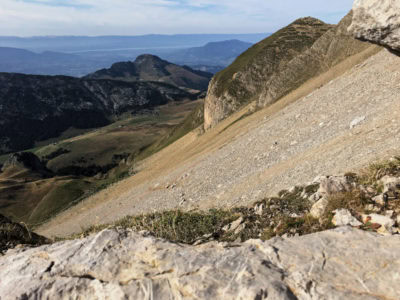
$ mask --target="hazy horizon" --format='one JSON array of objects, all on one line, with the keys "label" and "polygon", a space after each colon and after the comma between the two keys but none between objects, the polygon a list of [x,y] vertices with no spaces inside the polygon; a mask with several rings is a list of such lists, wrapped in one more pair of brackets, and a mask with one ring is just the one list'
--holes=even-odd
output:
[{"label": "hazy horizon", "polygon": [[296,0],[282,0],[278,2],[270,0],[249,0],[245,2],[236,0],[120,0],[1,0],[0,9],[0,20],[1,18],[0,36],[6,37],[79,36],[136,36],[151,35],[209,34],[254,33],[273,32],[299,18],[310,16],[320,19],[328,23],[337,23],[352,7],[352,0],[342,0],[322,3],[318,0],[305,0],[300,2]]}]

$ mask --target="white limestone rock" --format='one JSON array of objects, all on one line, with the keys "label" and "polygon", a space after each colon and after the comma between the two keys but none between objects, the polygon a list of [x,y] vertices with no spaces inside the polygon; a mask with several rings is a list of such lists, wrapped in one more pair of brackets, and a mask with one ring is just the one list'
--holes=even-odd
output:
[{"label": "white limestone rock", "polygon": [[351,26],[349,27],[349,31],[358,39],[369,41],[389,48],[396,51],[400,51],[400,1],[396,0],[355,0],[353,7],[353,18]]},{"label": "white limestone rock", "polygon": [[345,209],[337,209],[336,211],[335,209],[335,214],[332,220],[332,223],[336,226],[347,226],[349,225],[355,227],[362,225],[362,223],[358,221],[355,217],[353,217],[349,210]]},{"label": "white limestone rock", "polygon": [[267,242],[252,240],[233,247],[215,242],[194,247],[170,243],[144,235],[125,230],[106,230],[81,240],[66,241],[37,248],[13,249],[0,258],[0,299],[213,299],[375,299],[380,298],[397,299],[400,289],[398,283],[400,272],[400,239],[394,236],[382,236],[349,227],[341,227],[337,229],[306,236],[287,239],[276,238]]}]

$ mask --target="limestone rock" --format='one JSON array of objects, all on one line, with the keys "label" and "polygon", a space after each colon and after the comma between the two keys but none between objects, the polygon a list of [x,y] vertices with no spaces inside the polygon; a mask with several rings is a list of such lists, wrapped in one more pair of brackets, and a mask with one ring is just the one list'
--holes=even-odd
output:
[{"label": "limestone rock", "polygon": [[397,299],[399,292],[398,277],[400,266],[400,239],[392,236],[382,236],[348,227],[341,227],[337,229],[306,236],[287,239],[276,238],[267,242],[252,240],[230,248],[226,244],[210,243],[195,247],[169,243],[152,237],[124,230],[106,230],[81,240],[66,241],[31,249],[15,249],[0,258],[0,299],[77,299],[281,299]]},{"label": "limestone rock", "polygon": [[332,223],[336,226],[348,226],[346,225],[354,226],[354,227],[362,225],[362,223],[358,221],[355,217],[352,216],[349,210],[345,209],[337,209],[335,212],[335,214],[332,220]]},{"label": "limestone rock", "polygon": [[368,223],[374,226],[377,225],[381,225],[377,228],[376,228],[378,233],[386,235],[387,234],[393,234],[393,228],[395,224],[395,221],[390,218],[390,217],[377,214],[370,214],[368,215],[364,215],[363,214],[362,219],[364,223]]},{"label": "limestone rock", "polygon": [[241,224],[242,224],[244,220],[243,217],[241,217],[231,223],[223,227],[223,230],[226,231],[233,231],[238,229]]},{"label": "limestone rock", "polygon": [[311,216],[315,218],[319,218],[322,217],[325,212],[327,206],[329,202],[328,201],[326,197],[323,197],[315,203],[312,207],[310,211]]},{"label": "limestone rock", "polygon": [[353,7],[353,14],[354,12],[352,23],[348,30],[358,39],[369,41],[389,48],[396,51],[400,51],[400,2],[397,0],[355,0]]},{"label": "limestone rock", "polygon": [[373,201],[378,204],[382,206],[385,205],[384,196],[385,195],[382,194],[378,195],[372,198],[372,202]]},{"label": "limestone rock", "polygon": [[353,120],[350,124],[350,129],[353,129],[354,128],[363,122],[366,118],[365,116],[361,116],[363,117],[358,117]]},{"label": "limestone rock", "polygon": [[320,180],[320,187],[318,191],[320,194],[325,195],[329,195],[341,192],[351,191],[354,187],[347,177],[345,176],[327,176],[325,177],[321,177]]},{"label": "limestone rock", "polygon": [[380,180],[384,187],[383,193],[392,192],[396,191],[400,189],[400,178],[391,176],[385,176]]}]

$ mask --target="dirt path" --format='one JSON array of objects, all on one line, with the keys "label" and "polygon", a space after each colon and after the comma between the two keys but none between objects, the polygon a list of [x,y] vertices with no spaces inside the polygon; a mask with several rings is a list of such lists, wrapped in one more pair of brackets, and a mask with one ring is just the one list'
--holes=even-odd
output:
[{"label": "dirt path", "polygon": [[[290,95],[276,104],[224,129],[245,111],[240,112],[211,131],[198,138],[192,133],[145,162],[139,174],[89,199],[44,225],[38,232],[47,236],[68,235],[92,224],[109,222],[127,215],[179,207],[183,209],[219,207],[248,204],[296,184],[307,183],[320,174],[338,174],[357,169],[375,160],[400,153],[400,58],[384,50],[292,104],[297,97]],[[318,79],[306,84],[311,91],[319,83]],[[303,87],[295,93],[307,92],[307,88]],[[341,70],[331,70],[332,76]],[[326,82],[330,76],[324,74]],[[352,121],[356,126],[351,128]]]}]

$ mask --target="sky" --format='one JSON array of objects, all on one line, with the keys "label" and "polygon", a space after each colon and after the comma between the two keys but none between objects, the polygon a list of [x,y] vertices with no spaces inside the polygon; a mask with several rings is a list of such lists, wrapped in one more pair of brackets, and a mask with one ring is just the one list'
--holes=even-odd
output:
[{"label": "sky", "polygon": [[196,33],[260,33],[273,32],[285,26],[300,17],[311,16],[319,18],[327,23],[337,23],[351,8],[353,0],[338,0],[332,1],[320,0],[177,0],[0,0],[0,35],[27,36],[60,35],[88,35],[92,36],[105,35],[179,34]]}]

